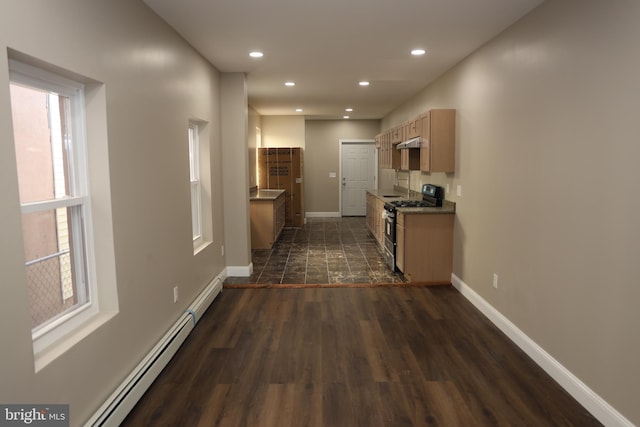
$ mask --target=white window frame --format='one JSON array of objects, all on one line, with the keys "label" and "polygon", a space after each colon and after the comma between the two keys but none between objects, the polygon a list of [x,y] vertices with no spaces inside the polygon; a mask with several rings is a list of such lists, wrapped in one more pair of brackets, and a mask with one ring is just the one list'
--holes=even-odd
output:
[{"label": "white window frame", "polygon": [[76,269],[76,278],[86,278],[87,284],[77,288],[85,287],[87,294],[86,302],[36,328],[32,332],[34,352],[37,355],[72,332],[83,326],[97,314],[99,310],[95,262],[93,232],[89,186],[85,115],[84,85],[78,82],[41,68],[10,59],[9,63],[10,81],[15,84],[60,94],[70,98],[70,122],[73,141],[69,150],[70,162],[73,166],[70,168],[71,196],[40,202],[20,204],[23,214],[65,207],[72,207],[72,227],[76,229],[73,239],[82,239],[74,242],[76,246],[75,253],[79,257],[74,264]]},{"label": "white window frame", "polygon": [[189,143],[190,189],[191,201],[192,223],[192,234],[194,250],[200,247],[204,242],[202,222],[202,195],[200,169],[200,155],[199,128],[197,122],[189,121]]},{"label": "white window frame", "polygon": [[192,230],[194,256],[200,253],[212,243],[213,237],[211,183],[211,151],[208,121],[194,118],[188,119],[190,188],[191,196]]}]

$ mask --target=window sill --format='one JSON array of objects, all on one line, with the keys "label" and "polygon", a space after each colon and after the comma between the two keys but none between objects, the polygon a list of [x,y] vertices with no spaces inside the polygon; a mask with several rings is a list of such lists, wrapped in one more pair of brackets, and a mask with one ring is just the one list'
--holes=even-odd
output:
[{"label": "window sill", "polygon": [[194,256],[197,255],[213,243],[210,241],[206,241],[194,247]]},{"label": "window sill", "polygon": [[35,354],[35,372],[37,373],[69,350],[79,342],[92,333],[115,316],[118,311],[111,311],[107,312],[99,313],[94,316],[80,328],[76,329],[53,344],[44,349],[40,352]]}]

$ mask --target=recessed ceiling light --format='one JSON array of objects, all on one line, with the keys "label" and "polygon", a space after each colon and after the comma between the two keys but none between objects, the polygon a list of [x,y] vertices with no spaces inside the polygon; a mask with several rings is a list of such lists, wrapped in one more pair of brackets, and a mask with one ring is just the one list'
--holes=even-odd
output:
[{"label": "recessed ceiling light", "polygon": [[264,54],[262,52],[258,51],[253,51],[249,53],[249,56],[253,58],[260,58],[264,56]]},{"label": "recessed ceiling light", "polygon": [[420,56],[425,54],[426,52],[426,50],[422,49],[415,49],[411,51],[411,54],[415,56]]},{"label": "recessed ceiling light", "polygon": [[369,86],[370,84],[370,82],[366,81],[360,81],[359,84],[361,86]]},{"label": "recessed ceiling light", "polygon": [[351,117],[347,115],[345,115],[344,114],[343,119],[348,119]]},{"label": "recessed ceiling light", "polygon": [[353,108],[346,108],[345,111],[348,112],[352,112],[353,110]]},{"label": "recessed ceiling light", "polygon": [[295,86],[295,82],[289,81],[284,83],[286,84],[284,85],[291,87]]},{"label": "recessed ceiling light", "polygon": [[298,112],[302,112],[304,110],[302,108],[298,108],[294,111]]}]

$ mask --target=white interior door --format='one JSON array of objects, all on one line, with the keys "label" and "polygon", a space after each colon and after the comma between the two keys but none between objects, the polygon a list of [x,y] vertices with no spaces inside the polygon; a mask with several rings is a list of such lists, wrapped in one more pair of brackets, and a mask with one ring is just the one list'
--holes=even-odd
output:
[{"label": "white interior door", "polygon": [[375,143],[350,143],[344,142],[341,147],[342,169],[341,173],[342,179],[342,216],[366,216],[366,190],[375,188]]}]

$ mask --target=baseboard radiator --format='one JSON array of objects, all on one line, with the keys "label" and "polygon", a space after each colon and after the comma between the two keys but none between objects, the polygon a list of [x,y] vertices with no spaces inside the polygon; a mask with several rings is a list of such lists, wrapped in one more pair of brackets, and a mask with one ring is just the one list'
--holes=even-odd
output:
[{"label": "baseboard radiator", "polygon": [[139,364],[85,424],[85,427],[103,427],[118,426],[124,419],[178,350],[184,341],[212,302],[222,290],[222,279],[218,276],[212,280],[193,302],[185,312],[172,326]]}]

